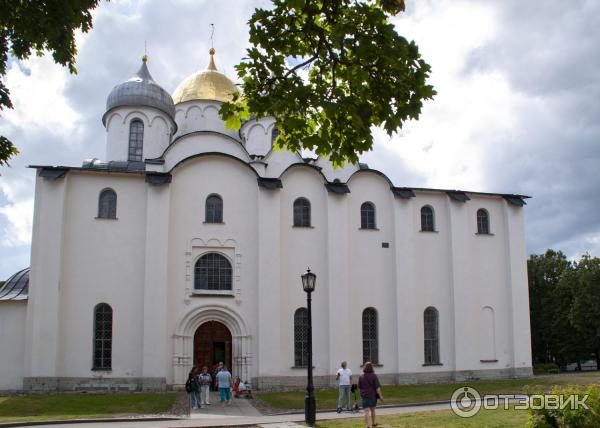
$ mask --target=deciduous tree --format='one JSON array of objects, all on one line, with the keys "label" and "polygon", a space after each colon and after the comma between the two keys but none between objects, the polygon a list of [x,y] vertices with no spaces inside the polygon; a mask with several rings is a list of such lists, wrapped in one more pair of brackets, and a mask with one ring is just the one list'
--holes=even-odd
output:
[{"label": "deciduous tree", "polygon": [[329,157],[337,166],[347,161],[356,162],[359,154],[373,147],[372,127],[381,126],[390,135],[401,128],[408,119],[418,119],[424,101],[435,96],[434,88],[426,83],[431,68],[421,57],[417,45],[398,34],[388,17],[404,10],[404,2],[400,0],[273,0],[273,9],[256,9],[249,22],[251,47],[247,51],[247,57],[236,67],[243,84],[243,96],[231,103],[223,104],[221,114],[229,127],[238,128],[253,115],[259,118],[273,114],[280,133],[275,142],[277,147],[293,150],[308,149]]},{"label": "deciduous tree", "polygon": [[[10,55],[20,60],[27,59],[34,52],[39,55],[49,52],[56,63],[67,66],[71,73],[76,73],[75,58],[77,51],[74,34],[77,29],[86,32],[92,28],[92,17],[90,11],[98,5],[99,0],[48,0],[44,1],[0,0],[0,110],[13,107],[8,89],[2,80],[7,71],[7,63]],[[17,147],[4,136],[0,136],[0,166],[6,165],[10,157],[18,153]]]}]

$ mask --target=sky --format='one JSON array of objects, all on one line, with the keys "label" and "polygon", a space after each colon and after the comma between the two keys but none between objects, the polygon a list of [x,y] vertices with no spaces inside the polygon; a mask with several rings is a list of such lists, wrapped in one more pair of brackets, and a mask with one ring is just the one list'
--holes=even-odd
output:
[{"label": "sky", "polygon": [[[432,66],[431,82],[439,93],[433,101],[426,102],[419,120],[407,123],[401,131],[391,137],[376,128],[374,151],[362,155],[360,160],[387,174],[396,185],[532,195],[524,209],[528,253],[540,253],[551,247],[574,259],[585,253],[600,257],[600,7],[597,0],[406,0],[406,12],[392,20],[400,34],[416,42],[424,59]],[[93,13],[94,27],[88,34],[78,34],[77,75],[71,75],[46,55],[21,62],[11,59],[5,79],[15,108],[0,116],[0,134],[12,139],[21,152],[8,167],[0,167],[0,280],[29,265],[34,194],[35,172],[27,165],[80,165],[85,158],[105,158],[105,132],[101,121],[107,96],[113,86],[126,80],[139,68],[146,43],[150,59],[148,65],[155,80],[171,93],[182,79],[207,65],[211,23],[215,25],[214,44],[218,69],[236,81],[235,66],[243,57],[248,44],[247,21],[256,7],[269,7],[268,0],[182,0],[165,2],[160,0],[103,2]]]}]

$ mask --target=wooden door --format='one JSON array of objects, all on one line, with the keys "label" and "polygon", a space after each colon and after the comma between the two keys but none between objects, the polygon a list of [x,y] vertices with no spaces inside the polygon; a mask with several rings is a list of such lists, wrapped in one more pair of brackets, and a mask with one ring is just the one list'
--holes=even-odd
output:
[{"label": "wooden door", "polygon": [[210,372],[220,362],[224,363],[232,374],[232,338],[231,333],[225,325],[216,321],[210,321],[201,325],[196,331],[194,337],[194,365],[200,367],[207,366]]}]

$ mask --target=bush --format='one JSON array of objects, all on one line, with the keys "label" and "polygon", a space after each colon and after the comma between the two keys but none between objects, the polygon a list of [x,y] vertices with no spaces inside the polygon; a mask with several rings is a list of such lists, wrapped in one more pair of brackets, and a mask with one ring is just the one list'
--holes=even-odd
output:
[{"label": "bush", "polygon": [[[587,394],[588,398],[585,400],[585,404],[588,408],[581,406],[571,409],[575,406],[568,405],[563,409],[547,408],[552,406],[545,405],[543,409],[530,409],[529,412],[528,428],[596,428],[600,427],[600,391],[597,385],[592,385],[586,388],[581,386],[553,387],[550,391],[549,395],[562,395],[566,400],[569,396],[578,395],[580,402]],[[545,394],[541,390],[538,394]]]},{"label": "bush", "polygon": [[540,374],[559,373],[559,367],[557,364],[553,363],[539,363],[541,364],[536,364],[533,366],[533,370],[534,374]]}]

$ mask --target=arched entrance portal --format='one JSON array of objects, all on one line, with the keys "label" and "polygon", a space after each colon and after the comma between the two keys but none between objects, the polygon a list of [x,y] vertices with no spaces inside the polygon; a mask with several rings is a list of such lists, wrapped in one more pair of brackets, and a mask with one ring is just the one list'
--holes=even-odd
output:
[{"label": "arched entrance portal", "polygon": [[229,329],[223,323],[216,321],[209,321],[200,325],[196,330],[194,337],[194,354],[193,359],[194,365],[200,367],[207,366],[210,370],[220,362],[223,362],[232,372],[232,335]]}]

